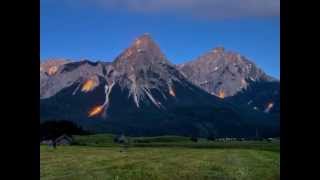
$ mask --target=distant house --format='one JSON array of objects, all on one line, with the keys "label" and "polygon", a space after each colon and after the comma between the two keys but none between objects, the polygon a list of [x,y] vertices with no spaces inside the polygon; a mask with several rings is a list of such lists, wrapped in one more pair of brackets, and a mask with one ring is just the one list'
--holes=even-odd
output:
[{"label": "distant house", "polygon": [[56,145],[71,145],[72,141],[73,143],[73,138],[69,136],[64,134],[65,135],[63,135],[59,137],[55,140]]},{"label": "distant house", "polygon": [[40,144],[47,145],[51,145],[53,143],[52,140],[44,140],[40,142]]},{"label": "distant house", "polygon": [[115,137],[114,140],[115,143],[120,143],[121,144],[128,143],[129,142],[127,138],[122,134],[123,135],[117,136]]}]

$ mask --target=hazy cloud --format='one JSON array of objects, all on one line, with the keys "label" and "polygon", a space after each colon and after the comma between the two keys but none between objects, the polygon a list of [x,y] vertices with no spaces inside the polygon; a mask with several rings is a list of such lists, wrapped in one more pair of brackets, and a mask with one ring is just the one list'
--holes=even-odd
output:
[{"label": "hazy cloud", "polygon": [[[98,6],[104,8],[111,10],[125,10],[131,12],[143,13],[156,14],[156,13],[161,14],[170,13],[178,14],[186,16],[190,15],[196,17],[213,19],[230,18],[253,17],[266,17],[279,16],[280,12],[280,0],[80,0],[80,1],[91,4],[94,3]],[[66,0],[68,1],[79,2],[79,0],[70,0]]]}]

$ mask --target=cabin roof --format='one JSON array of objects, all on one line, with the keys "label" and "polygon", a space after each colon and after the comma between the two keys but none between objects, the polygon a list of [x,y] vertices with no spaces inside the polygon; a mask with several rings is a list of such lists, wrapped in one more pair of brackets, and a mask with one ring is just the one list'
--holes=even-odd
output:
[{"label": "cabin roof", "polygon": [[73,142],[73,138],[65,134],[62,135],[55,140],[56,141],[62,141],[60,140],[65,139],[71,142],[72,140]]}]

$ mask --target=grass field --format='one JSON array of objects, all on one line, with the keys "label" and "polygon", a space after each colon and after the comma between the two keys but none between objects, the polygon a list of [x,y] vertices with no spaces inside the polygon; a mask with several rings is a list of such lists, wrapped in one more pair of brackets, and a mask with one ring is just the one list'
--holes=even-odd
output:
[{"label": "grass field", "polygon": [[41,179],[91,180],[120,180],[124,179],[141,180],[189,180],[219,179],[267,180],[280,179],[280,162],[279,143],[257,142],[209,142],[202,140],[196,143],[189,142],[187,138],[179,137],[164,137],[148,138],[142,139],[141,143],[131,143],[130,147],[124,152],[119,151],[123,149],[118,145],[112,143],[112,137],[107,135],[94,135],[92,136],[79,136],[75,138],[79,145],[75,146],[60,146],[56,149],[52,149],[46,146],[40,145],[41,156],[40,167]]}]

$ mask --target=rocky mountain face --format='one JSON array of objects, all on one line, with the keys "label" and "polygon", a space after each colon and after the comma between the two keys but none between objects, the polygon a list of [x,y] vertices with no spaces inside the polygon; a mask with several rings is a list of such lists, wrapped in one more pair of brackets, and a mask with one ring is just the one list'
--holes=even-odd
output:
[{"label": "rocky mountain face", "polygon": [[40,73],[45,73],[47,75],[52,75],[56,73],[59,66],[69,63],[70,61],[66,59],[49,59],[44,62],[40,63]]},{"label": "rocky mountain face", "polygon": [[[99,77],[103,77],[108,65],[107,63],[95,63],[85,60],[84,61],[76,62],[61,63],[61,62],[56,63],[55,61],[50,61],[44,64],[55,64],[51,66],[48,66],[48,71],[42,72],[40,68],[40,99],[48,98],[54,95],[60,91],[64,88],[69,86],[75,83],[83,83],[90,80],[92,83],[93,88],[99,84]],[[52,71],[53,67],[54,71]],[[51,69],[51,73],[50,72]]]},{"label": "rocky mountain face", "polygon": [[233,103],[239,105],[246,106],[256,111],[258,111],[266,113],[275,114],[279,116],[280,112],[280,85],[278,81],[271,81],[273,82],[265,81],[261,81],[257,82],[250,82],[248,86],[244,89],[237,93],[236,95],[225,98],[225,100]]},{"label": "rocky mountain face", "polygon": [[72,121],[86,129],[94,132],[125,133],[131,135],[162,135],[166,134],[208,136],[254,136],[258,127],[261,134],[272,135],[279,133],[278,119],[267,113],[259,112],[245,106],[239,106],[212,95],[204,90],[186,76],[186,71],[178,70],[175,65],[171,64],[157,45],[147,33],[137,38],[137,39],[111,63],[84,61],[52,64],[57,67],[54,73],[49,73],[40,68],[40,108],[41,122],[56,119],[62,119]]},{"label": "rocky mountain face", "polygon": [[208,52],[194,60],[177,66],[184,74],[188,78],[195,84],[199,86],[203,89],[212,94],[218,96],[222,98],[234,95],[243,89],[247,87],[250,81],[275,81],[277,80],[267,75],[253,63],[244,57],[237,53],[225,51],[224,47],[218,47],[209,52]]},{"label": "rocky mountain face", "polygon": [[[175,69],[173,65],[169,62],[159,48],[151,38],[150,36],[145,34],[137,39],[135,41],[130,48],[126,49],[121,55],[116,58],[112,66],[113,68],[107,76],[111,79],[118,83],[121,88],[126,88],[129,92],[129,96],[134,101],[135,105],[139,108],[144,99],[147,99],[156,106],[160,107],[164,100],[170,97],[176,97],[175,86],[176,85],[182,86],[186,88],[192,88],[185,78],[179,71]],[[153,96],[151,92],[153,90],[160,94],[163,98],[158,99]]]},{"label": "rocky mountain face", "polygon": [[[268,75],[245,57],[237,53],[227,51],[222,47],[218,47],[191,61],[186,63],[177,65],[177,67],[188,79],[201,88],[211,94],[219,97],[228,99],[228,101],[233,102],[237,104],[248,105],[255,110],[269,112],[266,108],[267,104],[274,104],[274,105],[270,105],[268,109],[276,109],[274,108],[275,103],[278,109],[281,102],[279,102],[280,96],[279,90],[280,86],[280,82],[276,79]],[[265,100],[257,100],[261,94],[264,94]],[[266,86],[266,84],[272,84],[264,89],[259,87]]]}]

